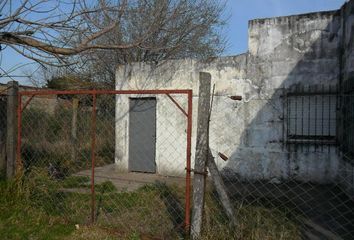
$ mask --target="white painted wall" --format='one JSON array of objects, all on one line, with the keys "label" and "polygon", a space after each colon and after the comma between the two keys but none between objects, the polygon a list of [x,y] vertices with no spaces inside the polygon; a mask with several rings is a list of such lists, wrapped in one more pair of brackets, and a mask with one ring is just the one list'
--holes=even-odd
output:
[{"label": "white painted wall", "polygon": [[[284,101],[282,96],[285,90],[297,84],[307,85],[326,84],[337,85],[339,73],[340,16],[337,11],[250,21],[249,27],[249,53],[237,56],[216,58],[206,62],[199,62],[191,59],[168,61],[157,67],[147,64],[137,63],[127,66],[118,66],[116,78],[116,89],[193,89],[193,116],[192,161],[194,157],[198,98],[198,75],[200,71],[210,72],[212,79],[212,85],[216,86],[210,125],[210,146],[215,157],[219,151],[231,158],[226,162],[217,157],[217,164],[223,174],[241,179],[254,180],[278,178],[276,179],[310,181],[323,183],[332,182],[338,177],[339,155],[334,147],[328,147],[330,151],[316,152],[314,147],[310,147],[308,152],[295,151],[287,147],[285,143],[286,137],[284,133]],[[157,118],[156,161],[159,175],[185,175],[186,157],[186,118],[166,96],[157,96]],[[128,137],[129,122],[128,105],[128,96],[117,96],[116,151],[116,163],[122,171],[128,170]],[[187,97],[173,96],[187,110]],[[243,101],[233,101],[228,97],[232,95],[242,95]]]}]

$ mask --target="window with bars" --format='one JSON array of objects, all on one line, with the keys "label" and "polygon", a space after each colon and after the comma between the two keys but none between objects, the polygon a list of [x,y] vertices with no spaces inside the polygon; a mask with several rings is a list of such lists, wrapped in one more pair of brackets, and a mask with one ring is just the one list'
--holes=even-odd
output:
[{"label": "window with bars", "polygon": [[286,101],[287,107],[287,125],[286,129],[287,133],[287,143],[304,143],[327,144],[332,144],[336,143],[336,114],[337,96],[335,91],[331,91],[331,88],[326,89],[322,87],[323,91],[310,91],[309,88],[306,92],[303,88],[302,91],[288,92]]}]

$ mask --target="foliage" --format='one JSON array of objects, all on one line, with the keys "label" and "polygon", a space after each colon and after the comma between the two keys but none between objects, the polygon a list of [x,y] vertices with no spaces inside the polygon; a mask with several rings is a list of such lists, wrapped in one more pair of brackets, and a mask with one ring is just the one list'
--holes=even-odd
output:
[{"label": "foliage", "polygon": [[[161,183],[148,184],[135,191],[125,191],[117,188],[114,182],[95,179],[95,204],[94,214],[96,221],[95,225],[89,227],[90,221],[92,200],[90,174],[87,170],[90,166],[88,162],[91,155],[91,110],[89,106],[81,106],[78,120],[79,124],[77,136],[79,141],[77,162],[70,159],[70,140],[72,111],[64,105],[52,112],[30,106],[23,113],[23,121],[26,125],[23,129],[22,157],[24,161],[24,173],[15,180],[10,182],[0,182],[0,210],[4,212],[4,217],[0,216],[0,236],[5,236],[11,239],[105,239],[113,239],[117,236],[121,239],[142,239],[145,235],[163,238],[167,236],[173,239],[185,237],[183,233],[184,207],[184,189],[180,186]],[[230,226],[217,198],[211,198],[212,194],[206,194],[204,226],[202,240],[215,239],[227,239],[231,237],[235,239],[286,239],[295,240],[300,239],[300,233],[295,214],[286,210],[264,205],[246,204],[238,200],[234,200],[238,223],[236,229]],[[114,116],[98,109],[97,134],[96,148],[97,166],[113,163],[114,157]],[[64,172],[63,176],[57,177],[51,174],[49,165]],[[78,230],[74,230],[76,224],[80,226]],[[56,235],[51,236],[50,231]]]},{"label": "foliage", "polygon": [[257,206],[258,205],[244,204],[239,202],[235,202],[234,209],[236,209],[237,220],[238,222],[236,228],[228,225],[227,217],[223,211],[219,201],[215,199],[212,195],[208,194],[206,199],[204,225],[203,239],[207,240],[216,239],[249,239],[256,240],[260,239],[269,240],[273,239],[286,240],[301,240],[300,227],[297,225],[296,218],[291,212],[287,212],[285,208],[283,212],[276,208],[268,208],[261,205]]},{"label": "foliage", "polygon": [[[168,205],[172,200],[167,196],[174,196],[176,201],[182,202],[184,193],[183,188],[159,183],[146,185],[134,192],[118,191],[112,183],[108,181],[96,184],[97,196],[97,210],[96,218],[98,222],[94,225],[86,225],[89,223],[90,207],[91,195],[78,189],[89,189],[89,178],[84,176],[72,176],[62,180],[54,180],[50,178],[44,169],[39,168],[27,175],[19,176],[14,181],[0,182],[0,212],[0,235],[5,239],[118,239],[142,239],[152,236],[160,238],[167,236],[175,239],[180,237],[173,226],[171,217],[175,217],[168,210]],[[230,228],[217,199],[207,198],[205,209],[204,229],[202,240],[215,239],[250,239],[254,240],[265,239],[300,239],[299,228],[288,213],[273,209],[236,203],[236,207],[239,224],[236,228]],[[77,191],[70,191],[77,188]]]},{"label": "foliage", "polygon": [[29,239],[62,239],[71,234],[74,230],[74,226],[68,224],[60,218],[52,216],[48,216],[42,209],[33,207],[29,198],[31,189],[20,180],[6,182],[2,181],[1,180],[0,185],[1,196],[0,194],[0,235],[2,239],[12,239],[16,240]]},{"label": "foliage", "polygon": [[[71,137],[72,114],[72,109],[59,104],[53,114],[44,109],[32,106],[24,111],[22,117],[23,128],[22,135],[22,144],[21,148],[22,154],[22,159],[25,169],[35,166],[43,167],[47,167],[51,164],[67,173],[77,172],[81,169],[86,169],[89,165],[91,157],[91,137],[92,131],[91,127],[92,117],[92,111],[90,106],[80,105],[78,110],[77,123],[77,153],[78,151],[77,161],[72,161],[70,154],[70,150],[72,147],[73,141]],[[96,127],[96,166],[101,166],[105,164],[113,163],[115,150],[114,125],[114,114],[110,112],[101,111],[100,105],[98,104]]]},{"label": "foliage", "polygon": [[[138,0],[134,1],[122,0],[103,0],[99,1],[77,0],[60,1],[54,0],[34,0],[14,1],[0,0],[0,6],[2,15],[0,21],[0,45],[9,48],[30,60],[37,62],[45,69],[49,66],[55,69],[64,69],[65,75],[75,72],[91,77],[91,82],[103,82],[110,88],[114,87],[113,83],[115,69],[118,64],[125,64],[133,62],[159,62],[163,60],[190,57],[205,58],[219,54],[223,51],[226,42],[223,36],[223,28],[225,24],[224,0],[211,1],[199,0],[175,0],[171,1],[161,0]],[[4,75],[11,74],[10,70],[4,70]],[[66,77],[60,80],[67,83]],[[51,73],[52,77],[59,73]]]},{"label": "foliage", "polygon": [[[165,60],[175,59],[190,58],[206,59],[210,57],[214,57],[222,53],[227,42],[223,36],[223,30],[225,23],[224,16],[225,0],[212,1],[198,0],[179,0],[175,1],[155,0],[146,1],[142,0],[138,0],[128,4],[125,12],[120,19],[121,24],[108,33],[94,41],[101,44],[123,44],[138,38],[145,38],[140,47],[121,50],[122,49],[113,50],[109,52],[100,50],[87,54],[81,54],[80,59],[85,63],[84,74],[92,76],[94,82],[104,82],[109,88],[114,88],[115,84],[115,72],[118,65],[129,64],[133,62],[141,62],[160,63]],[[100,19],[101,26],[108,26],[117,20],[118,15],[106,14],[102,12],[94,13],[95,19]],[[148,29],[153,29],[152,34],[143,35]]]},{"label": "foliage", "polygon": [[90,84],[87,78],[86,79],[84,75],[66,74],[68,75],[59,76],[55,76],[48,80],[47,79],[46,87],[51,88],[49,89],[64,90],[82,89],[86,89],[90,88]]}]

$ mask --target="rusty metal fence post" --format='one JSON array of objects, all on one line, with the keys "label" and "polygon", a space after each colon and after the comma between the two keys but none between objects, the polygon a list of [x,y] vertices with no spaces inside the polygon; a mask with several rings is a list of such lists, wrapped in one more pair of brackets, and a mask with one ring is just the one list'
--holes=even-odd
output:
[{"label": "rusty metal fence post", "polygon": [[96,199],[95,194],[95,157],[96,137],[96,93],[92,94],[93,100],[92,112],[91,131],[91,223],[95,223],[95,203]]},{"label": "rusty metal fence post", "polygon": [[186,166],[186,191],[185,196],[186,194],[185,205],[185,229],[187,234],[189,234],[190,228],[190,214],[191,208],[190,203],[191,199],[191,148],[192,128],[192,113],[193,97],[193,93],[191,89],[188,93],[188,110],[187,114],[188,118],[187,127],[187,146],[186,157],[187,161]]}]

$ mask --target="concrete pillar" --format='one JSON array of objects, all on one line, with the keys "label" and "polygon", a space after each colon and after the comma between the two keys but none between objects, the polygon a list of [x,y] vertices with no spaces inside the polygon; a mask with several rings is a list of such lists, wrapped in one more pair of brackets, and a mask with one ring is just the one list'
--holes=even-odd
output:
[{"label": "concrete pillar", "polygon": [[204,204],[205,189],[206,173],[206,162],[208,157],[209,145],[209,121],[210,101],[211,79],[210,73],[200,72],[199,79],[199,93],[198,106],[196,146],[195,163],[194,171],[193,188],[193,203],[191,225],[191,236],[193,240],[200,238],[202,229],[202,225]]},{"label": "concrete pillar", "polygon": [[0,145],[0,179],[5,178],[6,174],[6,134],[7,114],[7,95],[5,94],[1,96],[0,97]]},{"label": "concrete pillar", "polygon": [[12,178],[15,173],[16,162],[17,128],[17,118],[18,96],[18,82],[14,81],[10,81],[8,84],[7,110],[7,120],[6,143],[6,175],[8,179]]}]

